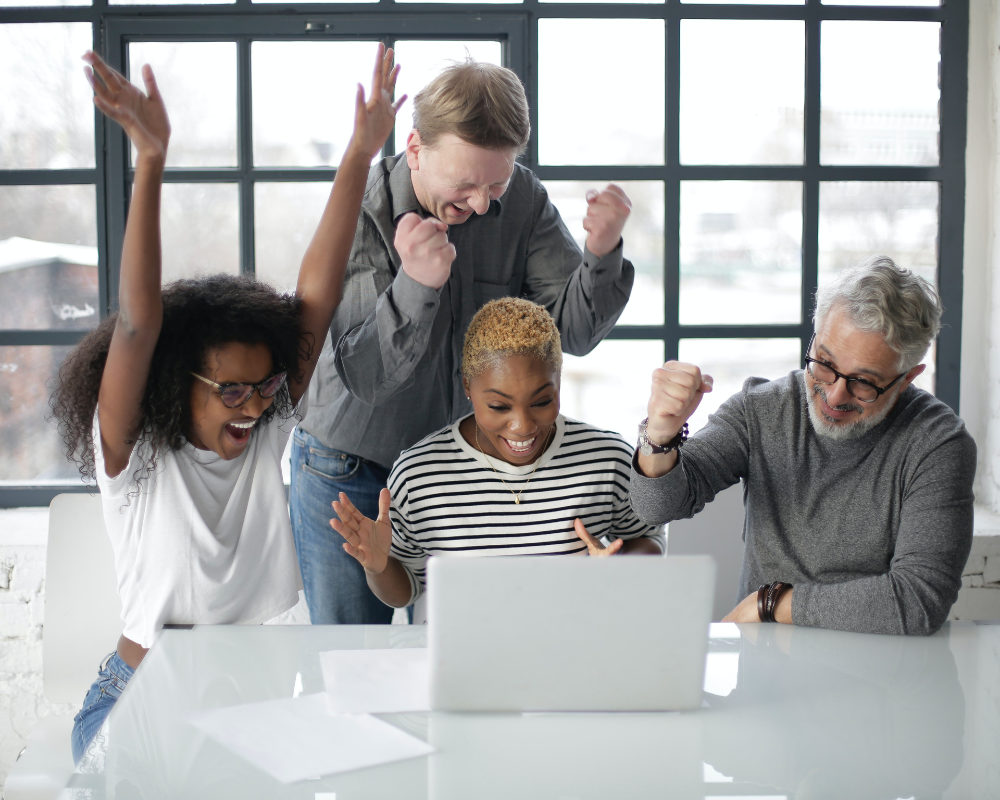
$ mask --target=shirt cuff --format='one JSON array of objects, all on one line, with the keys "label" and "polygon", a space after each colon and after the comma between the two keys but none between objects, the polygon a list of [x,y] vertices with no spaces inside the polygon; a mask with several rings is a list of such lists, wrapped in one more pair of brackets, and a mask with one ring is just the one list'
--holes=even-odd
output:
[{"label": "shirt cuff", "polygon": [[620,237],[617,247],[603,257],[598,257],[585,247],[584,252],[584,265],[591,274],[591,279],[595,285],[602,285],[614,283],[621,275],[624,262],[623,253],[623,241]]},{"label": "shirt cuff", "polygon": [[392,288],[392,295],[393,303],[399,312],[409,319],[417,321],[430,321],[435,317],[440,300],[440,290],[424,286],[407,275],[403,269],[399,269],[393,281]]}]

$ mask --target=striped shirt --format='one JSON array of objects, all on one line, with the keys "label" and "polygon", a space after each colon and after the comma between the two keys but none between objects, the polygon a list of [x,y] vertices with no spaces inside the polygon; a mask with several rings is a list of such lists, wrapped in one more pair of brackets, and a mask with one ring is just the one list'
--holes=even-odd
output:
[{"label": "striped shirt", "polygon": [[[411,582],[411,604],[424,592],[427,556],[586,555],[588,547],[574,532],[574,520],[579,517],[593,536],[614,539],[652,538],[665,552],[665,538],[660,527],[642,524],[629,504],[629,483],[633,448],[619,435],[559,415],[552,444],[535,463],[521,467],[488,457],[466,442],[459,430],[460,421],[431,435],[399,455],[387,482],[392,496],[390,512],[393,530],[391,554],[402,564]],[[515,503],[514,494],[520,492],[520,504]]]}]

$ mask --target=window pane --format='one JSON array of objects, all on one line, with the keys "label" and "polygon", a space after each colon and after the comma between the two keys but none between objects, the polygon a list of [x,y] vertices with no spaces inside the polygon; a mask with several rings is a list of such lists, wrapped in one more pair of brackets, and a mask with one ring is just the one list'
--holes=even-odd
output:
[{"label": "window pane", "polygon": [[940,39],[939,23],[903,21],[824,21],[822,25],[821,68],[821,162],[828,164],[868,164],[933,165],[938,164]]},{"label": "window pane", "polygon": [[283,292],[291,292],[295,290],[301,260],[317,227],[331,190],[331,183],[325,182],[309,183],[256,183],[255,188],[255,268],[257,277]]},{"label": "window pane", "polygon": [[[664,324],[664,184],[660,181],[617,181],[632,202],[632,210],[623,232],[625,258],[631,261],[635,269],[635,280],[629,301],[617,324],[640,325]],[[544,181],[545,187],[572,235],[583,249],[587,234],[582,225],[587,209],[586,192],[590,189],[602,190],[606,182],[559,181]]]},{"label": "window pane", "polygon": [[[910,269],[936,286],[937,280],[939,213],[939,188],[937,182],[831,182],[820,184],[819,229],[819,286],[825,285],[838,270],[879,254],[888,255],[899,265]],[[913,382],[919,387],[934,392],[934,346],[924,360],[928,369]]]},{"label": "window pane", "polygon": [[663,19],[541,19],[538,23],[538,97],[539,159],[542,164],[664,164],[664,108],[665,44]]},{"label": "window pane", "polygon": [[800,367],[800,343],[798,339],[681,339],[679,345],[679,360],[699,366],[703,372],[714,377],[713,391],[705,395],[694,415],[689,419],[689,428],[692,433],[705,425],[710,414],[715,412],[720,405],[741,389],[744,382],[748,377],[779,378]]},{"label": "window pane", "polygon": [[469,57],[481,62],[502,65],[502,44],[498,41],[477,40],[453,41],[400,40],[395,43],[395,61],[402,66],[396,88],[396,98],[406,94],[408,98],[401,111],[396,123],[394,152],[400,152],[404,149],[408,133],[412,128],[413,98],[432,79],[453,62],[462,61]]},{"label": "window pane", "polygon": [[878,254],[888,255],[901,266],[909,268],[935,285],[937,281],[938,187],[937,182],[820,182],[819,229],[819,285],[823,286],[837,270]]},{"label": "window pane", "polygon": [[108,0],[110,5],[177,5],[196,4],[200,5],[230,3],[235,3],[235,0]]},{"label": "window pane", "polygon": [[662,3],[666,0],[541,0],[542,2],[561,3],[602,3],[606,4],[627,3],[639,2],[640,3]]},{"label": "window pane", "polygon": [[801,164],[803,159],[804,81],[804,23],[800,21],[682,20],[681,25],[680,158],[683,163],[740,164]]},{"label": "window pane", "polygon": [[585,357],[564,356],[560,393],[561,411],[566,416],[620,433],[630,442],[636,441],[638,425],[645,416],[651,388],[653,370],[663,365],[664,358],[663,343],[658,341],[605,340]]},{"label": "window pane", "polygon": [[167,183],[163,185],[161,218],[163,264],[161,281],[165,284],[180,278],[189,278],[220,273],[239,274],[238,184],[183,184]]},{"label": "window pane", "polygon": [[836,5],[869,6],[940,6],[939,0],[822,0],[823,4]]},{"label": "window pane", "polygon": [[802,185],[796,182],[684,181],[681,186],[679,317],[682,325],[798,323],[801,318],[801,271]]},{"label": "window pane", "polygon": [[99,316],[95,188],[90,185],[50,185],[46,186],[0,186],[0,298],[17,298],[17,302],[0,302],[0,329],[86,329],[96,326]]},{"label": "window pane", "polygon": [[806,0],[682,0],[680,2],[696,4],[722,4],[745,5],[756,5],[760,4],[773,5],[803,5]]},{"label": "window pane", "polygon": [[[141,66],[148,63],[152,68],[169,113],[172,129],[167,161],[167,167],[237,166],[237,91],[235,42],[134,42],[129,44],[130,80],[142,87]],[[136,152],[133,146],[132,155],[134,164]]]},{"label": "window pane", "polygon": [[5,455],[0,461],[0,483],[15,482],[80,481],[77,468],[64,457],[55,425],[46,422],[49,399],[59,367],[72,347],[22,346],[18,347],[0,347],[0,451]]},{"label": "window pane", "polygon": [[[37,7],[60,6],[68,6],[91,5],[90,0],[30,0],[31,6]],[[0,7],[22,7],[26,5],[27,0],[0,0]]]},{"label": "window pane", "polygon": [[0,24],[0,131],[0,169],[54,169],[95,167],[94,110],[91,90],[82,73],[80,55],[94,45],[90,23]]},{"label": "window pane", "polygon": [[[369,90],[376,48],[376,42],[298,42],[254,42],[251,49],[252,61],[253,142],[254,163],[259,166],[337,166],[353,130],[356,87],[359,82]],[[330,76],[329,80],[310,80],[307,76]]]}]

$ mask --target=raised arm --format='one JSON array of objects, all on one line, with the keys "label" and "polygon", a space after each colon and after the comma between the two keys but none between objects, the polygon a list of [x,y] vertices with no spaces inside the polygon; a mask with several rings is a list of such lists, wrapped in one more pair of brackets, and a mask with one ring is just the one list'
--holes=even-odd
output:
[{"label": "raised arm", "polygon": [[289,384],[292,400],[297,402],[307,389],[336,309],[342,296],[345,271],[353,241],[371,160],[380,150],[393,127],[396,111],[406,98],[393,102],[392,96],[399,67],[393,67],[393,51],[380,44],[373,75],[371,95],[366,102],[363,87],[359,84],[357,93],[354,131],[338,170],[332,191],[320,222],[301,264],[296,292],[302,303],[302,332],[310,347],[309,356],[300,361],[301,374],[293,377]]},{"label": "raised arm", "polygon": [[100,386],[98,412],[105,471],[110,478],[118,475],[127,466],[141,422],[141,406],[153,353],[162,324],[160,226],[160,190],[170,132],[169,120],[151,68],[146,64],[142,69],[145,94],[93,53],[89,52],[82,57],[90,66],[85,68],[85,73],[94,91],[94,104],[110,118],[120,124],[138,150],[131,200],[123,245],[119,285],[119,312]]}]

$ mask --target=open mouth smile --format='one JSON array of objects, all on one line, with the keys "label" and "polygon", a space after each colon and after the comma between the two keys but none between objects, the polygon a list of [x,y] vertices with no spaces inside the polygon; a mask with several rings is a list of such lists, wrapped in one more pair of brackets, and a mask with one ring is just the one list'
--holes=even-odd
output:
[{"label": "open mouth smile", "polygon": [[225,431],[238,443],[243,443],[247,441],[251,432],[257,421],[255,418],[247,421],[238,422],[236,421],[225,424]]},{"label": "open mouth smile", "polygon": [[536,436],[528,440],[520,441],[513,441],[501,436],[499,437],[513,454],[523,455],[531,451],[538,437]]}]

